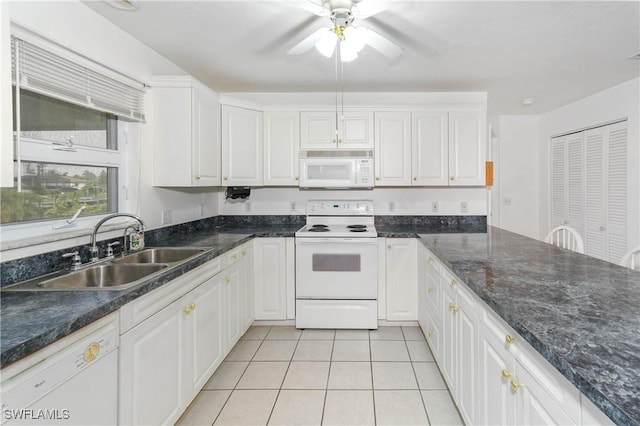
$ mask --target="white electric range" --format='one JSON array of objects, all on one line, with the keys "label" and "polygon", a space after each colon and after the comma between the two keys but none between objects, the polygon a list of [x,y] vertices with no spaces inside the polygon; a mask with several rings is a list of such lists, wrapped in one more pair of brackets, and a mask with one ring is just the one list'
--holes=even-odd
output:
[{"label": "white electric range", "polygon": [[377,233],[374,226],[373,202],[369,200],[314,200],[308,202],[306,226],[295,233],[296,259],[296,328],[332,328],[377,329]]}]

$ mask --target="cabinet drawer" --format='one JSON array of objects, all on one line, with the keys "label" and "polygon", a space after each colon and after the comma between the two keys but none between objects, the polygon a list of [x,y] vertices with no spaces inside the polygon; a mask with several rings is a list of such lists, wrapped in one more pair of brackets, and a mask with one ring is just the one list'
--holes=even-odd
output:
[{"label": "cabinet drawer", "polygon": [[445,267],[442,267],[441,272],[441,283],[443,288],[447,291],[453,291],[460,286],[461,282],[455,274],[454,274]]},{"label": "cabinet drawer", "polygon": [[240,260],[241,256],[241,247],[238,247],[231,250],[224,255],[225,257],[225,267],[230,266],[234,264]]},{"label": "cabinet drawer", "polygon": [[120,310],[120,333],[122,334],[190,291],[194,288],[219,272],[222,268],[222,259],[226,254],[214,259],[196,268],[165,285],[123,306]]},{"label": "cabinet drawer", "polygon": [[427,265],[427,270],[433,273],[437,276],[441,276],[442,267],[441,263],[433,253],[429,250],[425,248],[425,255],[424,259]]}]

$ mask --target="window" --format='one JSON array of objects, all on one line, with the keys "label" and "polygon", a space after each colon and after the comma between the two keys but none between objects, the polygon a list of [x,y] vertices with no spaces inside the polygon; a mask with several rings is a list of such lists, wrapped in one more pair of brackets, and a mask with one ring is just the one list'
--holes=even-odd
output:
[{"label": "window", "polygon": [[29,223],[68,219],[83,206],[82,216],[102,215],[118,211],[118,189],[123,175],[124,163],[118,142],[119,126],[123,120],[134,122],[144,121],[143,106],[144,85],[30,33],[23,39],[18,29],[19,36],[12,36],[12,60],[14,131],[15,142],[14,155],[14,188],[0,188],[1,220],[3,231],[10,228],[23,229]]},{"label": "window", "polygon": [[[65,102],[25,90],[20,90],[20,126],[21,156],[14,163],[14,188],[0,188],[1,223],[5,224],[64,218],[70,218],[81,206],[86,206],[82,215],[103,214],[118,211],[118,164],[102,164],[97,154],[117,150],[117,118],[112,115]],[[56,150],[64,155],[57,164],[50,161]],[[18,115],[14,113],[14,128],[18,128],[15,121]],[[14,112],[17,105],[14,92]]]}]

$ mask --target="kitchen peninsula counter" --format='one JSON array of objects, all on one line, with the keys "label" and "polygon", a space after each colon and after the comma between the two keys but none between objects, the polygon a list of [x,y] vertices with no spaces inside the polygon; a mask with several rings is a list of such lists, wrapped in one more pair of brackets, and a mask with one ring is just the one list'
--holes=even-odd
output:
[{"label": "kitchen peninsula counter", "polygon": [[486,233],[432,234],[419,234],[420,240],[429,249],[478,296],[585,395],[617,424],[640,425],[640,273],[617,265],[572,252],[523,236],[489,226]]}]

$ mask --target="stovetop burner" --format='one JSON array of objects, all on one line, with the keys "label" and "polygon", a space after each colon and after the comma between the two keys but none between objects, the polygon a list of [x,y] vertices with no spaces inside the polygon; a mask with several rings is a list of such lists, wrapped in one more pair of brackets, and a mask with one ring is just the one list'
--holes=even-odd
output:
[{"label": "stovetop burner", "polygon": [[326,227],[318,227],[314,226],[310,228],[309,227],[308,232],[329,232],[329,229]]},{"label": "stovetop burner", "polygon": [[373,201],[369,200],[310,200],[307,204],[307,210],[306,225],[295,233],[295,238],[311,238],[307,242],[319,244],[332,238],[341,238],[351,240],[367,239],[376,238],[377,234],[374,223]]}]

